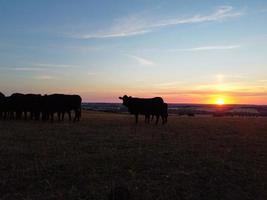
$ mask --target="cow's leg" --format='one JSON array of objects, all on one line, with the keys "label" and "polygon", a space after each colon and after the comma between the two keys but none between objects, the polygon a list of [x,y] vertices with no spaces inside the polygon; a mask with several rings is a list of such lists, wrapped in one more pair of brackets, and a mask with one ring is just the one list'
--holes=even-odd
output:
[{"label": "cow's leg", "polygon": [[74,122],[76,122],[78,120],[79,116],[79,112],[76,108],[75,113],[75,115],[73,121]]},{"label": "cow's leg", "polygon": [[35,120],[38,120],[36,121],[40,120],[40,112],[36,111],[34,113]]},{"label": "cow's leg", "polygon": [[69,121],[73,120],[71,118],[71,111],[68,111]]},{"label": "cow's leg", "polygon": [[61,120],[64,121],[65,111],[62,112]]},{"label": "cow's leg", "polygon": [[22,117],[21,116],[20,111],[16,111],[15,114],[16,114],[15,119],[18,120]]},{"label": "cow's leg", "polygon": [[45,111],[43,111],[41,112],[42,118],[42,120],[45,121],[47,120],[47,115]]},{"label": "cow's leg", "polygon": [[31,115],[31,120],[35,120],[35,112],[34,111],[30,111]]},{"label": "cow's leg", "polygon": [[138,122],[138,114],[135,114],[135,121],[137,125]]},{"label": "cow's leg", "polygon": [[147,118],[147,122],[149,125],[150,121],[150,115],[148,113]]},{"label": "cow's leg", "polygon": [[52,123],[54,120],[54,113],[52,112],[51,111],[50,116],[51,119],[50,119]]},{"label": "cow's leg", "polygon": [[5,111],[3,115],[3,119],[6,120],[7,118],[7,112]]},{"label": "cow's leg", "polygon": [[80,121],[81,115],[81,109],[77,109],[75,112],[75,116],[77,121]]},{"label": "cow's leg", "polygon": [[164,115],[161,115],[162,123],[163,125],[165,123],[165,119]]},{"label": "cow's leg", "polygon": [[9,113],[8,111],[8,119],[10,120],[14,120],[15,118],[15,116],[14,111],[10,111]]},{"label": "cow's leg", "polygon": [[159,119],[159,115],[156,115],[156,123],[155,123],[157,126]]},{"label": "cow's leg", "polygon": [[78,111],[78,115],[79,113],[78,117],[78,121],[80,121],[82,113],[81,108],[81,106]]},{"label": "cow's leg", "polygon": [[147,118],[150,116],[146,115],[145,116],[145,123],[149,123],[149,119]]},{"label": "cow's leg", "polygon": [[61,112],[57,112],[58,121],[60,121]]}]

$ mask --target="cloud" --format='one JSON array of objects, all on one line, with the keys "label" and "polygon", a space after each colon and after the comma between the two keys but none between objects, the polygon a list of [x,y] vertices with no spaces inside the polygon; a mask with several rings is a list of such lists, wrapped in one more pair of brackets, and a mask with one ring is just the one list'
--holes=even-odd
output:
[{"label": "cloud", "polygon": [[232,91],[218,92],[211,90],[182,90],[178,91],[164,91],[158,92],[155,94],[162,95],[181,95],[198,96],[209,95],[211,96],[220,94],[221,95],[231,96],[242,97],[258,97],[262,96],[263,97],[267,97],[267,91],[249,91],[251,90],[245,91]]},{"label": "cloud", "polygon": [[31,65],[36,66],[44,68],[72,68],[75,66],[64,64],[56,64],[42,63],[36,63],[38,64],[33,64]]},{"label": "cloud", "polygon": [[42,71],[45,69],[41,68],[29,67],[17,67],[13,68],[10,68],[10,70],[21,71]]},{"label": "cloud", "polygon": [[145,16],[133,15],[123,18],[115,20],[112,26],[105,30],[101,30],[96,32],[87,34],[88,33],[82,34],[70,34],[71,37],[82,39],[113,38],[121,37],[125,37],[139,35],[151,32],[161,28],[182,24],[186,24],[201,23],[213,21],[218,21],[239,16],[243,14],[242,12],[238,12],[234,10],[232,6],[220,6],[212,13],[207,15],[203,15],[197,14],[193,16],[186,18],[174,18],[162,20],[148,20]]},{"label": "cloud", "polygon": [[258,82],[265,83],[267,83],[267,79],[262,79],[264,80],[258,80]]},{"label": "cloud", "polygon": [[33,64],[29,64],[26,66],[16,66],[4,67],[0,67],[0,69],[16,71],[34,72],[35,71],[44,71],[54,69],[65,69],[72,68],[75,66],[63,64],[54,64],[38,63],[31,63]]},{"label": "cloud", "polygon": [[133,36],[143,34],[150,32],[150,30],[131,31],[125,30],[125,31],[110,33],[101,33],[81,35],[77,35],[74,37],[81,39],[85,39],[102,38],[109,38],[124,37]]},{"label": "cloud", "polygon": [[50,80],[55,79],[55,77],[48,75],[43,75],[35,77],[35,79],[42,80]]},{"label": "cloud", "polygon": [[197,51],[205,51],[220,50],[230,50],[240,48],[240,45],[226,45],[224,46],[207,46],[195,47],[191,48],[177,49],[172,49],[169,51],[188,51],[192,52]]},{"label": "cloud", "polygon": [[126,55],[129,57],[137,61],[140,65],[149,66],[154,66],[155,64],[155,63],[149,60],[142,57],[137,56],[133,55]]},{"label": "cloud", "polygon": [[165,82],[153,84],[153,86],[158,87],[169,87],[167,88],[171,87],[176,86],[174,87],[180,86],[178,85],[182,83],[183,82],[173,81],[171,82]]},{"label": "cloud", "polygon": [[97,74],[94,72],[87,72],[88,77],[89,76],[93,76]]},{"label": "cloud", "polygon": [[158,24],[154,25],[156,27],[168,26],[173,25],[184,24],[197,23],[201,23],[211,21],[217,21],[222,20],[228,18],[236,17],[242,15],[242,13],[240,12],[234,12],[232,6],[220,6],[215,12],[209,15],[196,15],[192,17],[181,19],[183,18],[172,19],[166,20]]}]

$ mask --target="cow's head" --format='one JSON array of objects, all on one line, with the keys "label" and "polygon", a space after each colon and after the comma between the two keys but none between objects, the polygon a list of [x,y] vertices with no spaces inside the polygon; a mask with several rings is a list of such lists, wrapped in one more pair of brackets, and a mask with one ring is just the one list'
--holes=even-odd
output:
[{"label": "cow's head", "polygon": [[4,98],[6,96],[4,94],[0,92],[0,98]]},{"label": "cow's head", "polygon": [[129,97],[126,95],[122,96],[124,97],[119,97],[119,100],[120,98],[123,102],[123,105],[128,106],[129,106],[131,98],[133,98],[131,96]]}]

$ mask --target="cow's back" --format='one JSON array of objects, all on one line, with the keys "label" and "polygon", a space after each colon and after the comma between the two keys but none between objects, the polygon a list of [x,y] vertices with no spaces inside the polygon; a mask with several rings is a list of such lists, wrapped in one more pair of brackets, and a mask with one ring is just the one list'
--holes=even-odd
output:
[{"label": "cow's back", "polygon": [[129,110],[132,114],[137,113],[145,114],[152,113],[150,114],[155,113],[153,114],[159,113],[161,108],[162,108],[162,104],[164,104],[164,102],[162,98],[160,97],[156,97],[152,98],[132,98],[128,108],[129,108]]}]

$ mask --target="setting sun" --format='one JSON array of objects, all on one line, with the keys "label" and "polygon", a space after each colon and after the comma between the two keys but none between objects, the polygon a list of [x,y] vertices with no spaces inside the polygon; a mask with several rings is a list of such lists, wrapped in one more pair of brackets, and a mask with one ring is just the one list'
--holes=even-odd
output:
[{"label": "setting sun", "polygon": [[224,105],[225,103],[224,99],[217,99],[216,102],[217,105]]}]

